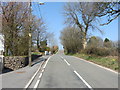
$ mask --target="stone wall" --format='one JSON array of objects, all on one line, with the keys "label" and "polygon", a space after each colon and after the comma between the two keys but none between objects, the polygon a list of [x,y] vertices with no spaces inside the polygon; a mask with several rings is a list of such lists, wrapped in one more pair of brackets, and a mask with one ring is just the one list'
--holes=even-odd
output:
[{"label": "stone wall", "polygon": [[13,70],[17,70],[18,69],[26,66],[27,64],[28,66],[28,58],[27,57],[19,56],[6,56],[8,57],[4,57],[4,68],[8,68]]}]

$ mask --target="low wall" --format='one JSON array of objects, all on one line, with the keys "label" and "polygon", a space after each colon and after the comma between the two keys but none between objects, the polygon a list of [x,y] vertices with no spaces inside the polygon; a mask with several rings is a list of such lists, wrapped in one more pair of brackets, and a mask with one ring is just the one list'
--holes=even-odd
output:
[{"label": "low wall", "polygon": [[8,68],[13,70],[17,70],[18,69],[26,66],[27,64],[28,66],[28,58],[27,57],[19,56],[7,56],[5,57],[4,58],[4,68]]}]

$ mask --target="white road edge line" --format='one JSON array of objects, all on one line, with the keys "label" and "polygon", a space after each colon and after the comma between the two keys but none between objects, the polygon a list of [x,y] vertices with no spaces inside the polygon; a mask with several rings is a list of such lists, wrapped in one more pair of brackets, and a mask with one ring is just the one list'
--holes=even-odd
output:
[{"label": "white road edge line", "polygon": [[[42,75],[43,71],[45,70],[42,70],[42,72],[39,76],[39,78],[36,83],[34,87],[35,90],[37,89],[35,88],[37,88],[40,81],[40,77],[41,78],[43,74]],[[51,57],[51,55],[47,60],[44,66],[42,67],[45,69],[46,66],[48,62]]]},{"label": "white road edge line", "polygon": [[40,79],[38,79],[34,87],[36,89],[37,88],[40,81]]},{"label": "white road edge line", "polygon": [[43,67],[45,69],[46,66],[48,62],[51,57],[52,56],[50,56]]},{"label": "white road edge line", "polygon": [[[35,77],[39,71],[41,67],[41,66],[43,63],[43,61],[38,69],[32,77],[24,88],[25,88],[25,90],[27,89]],[[51,56],[48,58],[47,63],[48,61],[49,60]],[[43,71],[44,71],[44,70],[43,69]]]},{"label": "white road edge line", "polygon": [[106,67],[99,65],[94,63],[81,58],[75,57],[76,58],[89,63],[97,66],[104,69],[112,72],[116,74],[117,74],[119,73],[115,71]]},{"label": "white road edge line", "polygon": [[42,72],[39,76],[39,80],[42,76]]},{"label": "white road edge line", "polygon": [[24,88],[26,88],[24,89],[28,88],[31,83],[39,71],[41,67],[41,65],[44,63],[41,63],[40,67],[38,69],[32,77]]},{"label": "white road edge line", "polygon": [[89,89],[93,90],[91,86],[78,74],[77,71],[74,70],[74,73],[84,82]]},{"label": "white road edge line", "polygon": [[71,65],[64,59],[64,60],[67,64],[69,66]]}]

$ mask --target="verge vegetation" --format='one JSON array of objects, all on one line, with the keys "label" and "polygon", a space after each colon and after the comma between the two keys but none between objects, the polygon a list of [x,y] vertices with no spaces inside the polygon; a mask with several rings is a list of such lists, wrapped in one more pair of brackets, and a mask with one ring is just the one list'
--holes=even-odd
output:
[{"label": "verge vegetation", "polygon": [[108,56],[104,57],[106,56],[103,57],[99,56],[99,57],[94,55],[80,54],[76,53],[78,54],[70,54],[68,55],[72,55],[86,60],[97,64],[100,65],[101,65],[114,70],[117,71],[119,70],[118,63],[118,57],[116,56]]}]

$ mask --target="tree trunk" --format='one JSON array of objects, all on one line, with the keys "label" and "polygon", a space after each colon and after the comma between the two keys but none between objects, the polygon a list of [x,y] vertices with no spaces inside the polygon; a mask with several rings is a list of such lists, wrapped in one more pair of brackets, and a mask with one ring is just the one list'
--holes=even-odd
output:
[{"label": "tree trunk", "polygon": [[86,49],[87,42],[86,35],[85,33],[83,40],[83,49]]}]

